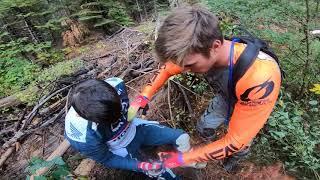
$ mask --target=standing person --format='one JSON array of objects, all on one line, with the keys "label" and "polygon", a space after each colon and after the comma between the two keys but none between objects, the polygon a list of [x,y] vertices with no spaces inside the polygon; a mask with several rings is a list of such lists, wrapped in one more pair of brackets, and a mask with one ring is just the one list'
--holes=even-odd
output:
[{"label": "standing person", "polygon": [[150,161],[142,159],[140,152],[141,146],[158,146],[166,144],[171,144],[180,152],[185,152],[190,150],[189,135],[180,129],[174,129],[161,125],[157,122],[153,121],[148,121],[137,118],[130,122],[127,121],[127,114],[129,102],[125,85],[120,78],[110,78],[105,81],[92,79],[82,82],[73,89],[70,99],[71,107],[68,112],[65,119],[65,135],[72,147],[84,155],[98,162],[107,167],[141,172],[147,175],[155,178],[170,179],[175,179],[179,178],[168,168],[164,168],[161,162],[156,161]]},{"label": "standing person", "polygon": [[245,39],[237,39],[229,40],[224,38],[219,27],[219,22],[217,17],[207,10],[200,7],[187,7],[174,10],[165,20],[159,30],[158,37],[155,43],[155,51],[160,61],[164,64],[156,75],[135,100],[133,104],[129,109],[129,120],[133,118],[139,109],[143,107],[166,81],[169,77],[182,72],[189,71],[196,73],[204,73],[210,84],[219,86],[219,93],[215,96],[209,106],[200,119],[197,124],[197,129],[202,136],[210,138],[214,135],[215,129],[224,122],[228,127],[228,133],[223,137],[206,145],[193,149],[193,151],[184,153],[176,152],[165,152],[164,162],[165,166],[172,168],[193,162],[203,162],[215,159],[224,159],[223,166],[228,171],[232,171],[240,158],[244,157],[249,151],[249,146],[256,135],[266,122],[275,105],[280,90],[281,80],[281,74],[277,58],[270,50],[264,41],[253,37]]}]

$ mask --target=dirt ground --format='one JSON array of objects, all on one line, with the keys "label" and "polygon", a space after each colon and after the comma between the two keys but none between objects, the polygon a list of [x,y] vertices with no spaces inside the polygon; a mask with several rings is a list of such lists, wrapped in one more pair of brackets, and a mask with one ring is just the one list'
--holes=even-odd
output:
[{"label": "dirt ground", "polygon": [[[144,67],[155,59],[151,52],[152,47],[150,45],[152,42],[151,34],[146,34],[134,29],[126,29],[113,36],[105,37],[100,35],[91,37],[92,42],[82,47],[78,47],[67,55],[71,58],[78,58],[84,60],[88,65],[93,64],[97,65],[93,72],[101,79],[113,76],[122,76],[126,83],[129,93],[129,97],[133,98],[149,80],[152,76],[153,69],[158,68],[158,62],[152,62],[149,67]],[[192,117],[188,111],[185,100],[177,85],[172,81],[169,89],[167,85],[159,91],[150,104],[150,109],[147,115],[147,119],[156,120],[171,127],[182,128],[192,135],[192,144],[199,144],[201,141],[195,129],[195,125],[197,120],[205,109],[210,100],[213,95],[212,91],[197,96],[186,90],[191,105],[194,112]],[[63,140],[64,119],[62,118],[47,129],[32,134],[22,143],[18,151],[12,154],[0,171],[0,179],[25,179],[27,174],[24,171],[31,157],[36,156],[45,158],[49,156]],[[239,169],[234,173],[230,174],[223,170],[219,161],[214,161],[209,163],[205,169],[198,170],[187,168],[181,168],[175,169],[176,173],[180,175],[182,179],[191,180],[235,179],[293,179],[285,174],[281,163],[266,167],[260,167],[248,161],[241,162]],[[112,179],[116,180],[135,179],[148,179],[142,174],[127,171],[107,169],[101,165],[96,164],[89,175],[88,179]],[[70,148],[63,157],[72,171],[76,168],[84,157]],[[140,66],[137,70],[128,72],[127,70],[131,68],[140,63]],[[181,111],[178,120],[177,108]],[[221,130],[219,135],[223,135],[223,130]],[[173,108],[170,114],[169,107]]]}]

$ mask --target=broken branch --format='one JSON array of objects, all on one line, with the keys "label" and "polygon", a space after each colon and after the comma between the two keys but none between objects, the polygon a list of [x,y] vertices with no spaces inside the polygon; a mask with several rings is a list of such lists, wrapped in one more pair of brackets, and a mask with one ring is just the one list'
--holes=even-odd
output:
[{"label": "broken branch", "polygon": [[[168,91],[167,89],[168,93],[167,96],[169,108],[170,117],[170,121],[174,122],[173,121],[172,114],[171,104],[170,93],[170,81],[168,81]],[[175,123],[172,123],[174,128],[176,128],[176,127]]]},{"label": "broken branch", "polygon": [[186,93],[183,88],[179,85],[177,85],[179,89],[182,93],[184,98],[187,105],[188,110],[191,117],[194,117],[194,113],[189,100],[186,94]]},{"label": "broken branch", "polygon": [[69,85],[58,90],[48,96],[36,105],[33,109],[28,115],[26,118],[25,123],[22,125],[21,130],[24,130],[27,126],[30,123],[37,113],[39,109],[40,108],[49,100],[54,96],[68,88],[74,85],[75,84],[70,84],[72,85]]}]

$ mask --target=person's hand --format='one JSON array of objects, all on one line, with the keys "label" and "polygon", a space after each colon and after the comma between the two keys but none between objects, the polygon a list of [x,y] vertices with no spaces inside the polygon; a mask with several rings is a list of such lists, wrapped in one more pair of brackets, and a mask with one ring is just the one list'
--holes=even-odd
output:
[{"label": "person's hand", "polygon": [[185,165],[184,164],[182,153],[178,152],[162,152],[158,153],[158,154],[160,158],[160,161],[163,163],[164,167],[169,168],[175,168],[181,166]]},{"label": "person's hand", "polygon": [[140,95],[136,97],[130,104],[128,111],[128,116],[127,120],[130,121],[132,121],[136,115],[140,108],[145,108],[145,107],[149,101],[147,98],[141,95]]},{"label": "person's hand", "polygon": [[139,163],[138,164],[138,169],[145,173],[147,175],[151,177],[157,177],[161,175],[164,171],[162,163],[158,162],[148,163],[150,162],[141,162]]}]

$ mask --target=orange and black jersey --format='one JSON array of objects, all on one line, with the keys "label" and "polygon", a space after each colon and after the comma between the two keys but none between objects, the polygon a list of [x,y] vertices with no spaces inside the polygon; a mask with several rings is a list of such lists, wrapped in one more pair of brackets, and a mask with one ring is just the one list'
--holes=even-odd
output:
[{"label": "orange and black jersey", "polygon": [[[268,55],[262,52],[260,52],[256,59],[246,72],[237,82],[235,86],[235,93],[237,100],[233,105],[233,111],[231,115],[227,134],[222,138],[207,145],[196,148],[191,152],[184,153],[183,158],[186,164],[187,163],[206,161],[209,159],[219,159],[224,158],[242,149],[250,143],[264,125],[271,113],[276,102],[280,90],[281,78],[281,73],[277,62]],[[151,83],[146,86],[142,93],[145,96],[150,99],[153,95],[166,81],[171,76],[180,73],[182,69],[170,62],[165,64],[154,78]],[[245,48],[245,45],[240,43],[235,43],[234,48],[233,63],[235,64],[241,54]],[[231,98],[226,88],[222,88],[223,93],[228,95],[227,97]],[[227,83],[225,77],[221,77],[223,83]]]}]

